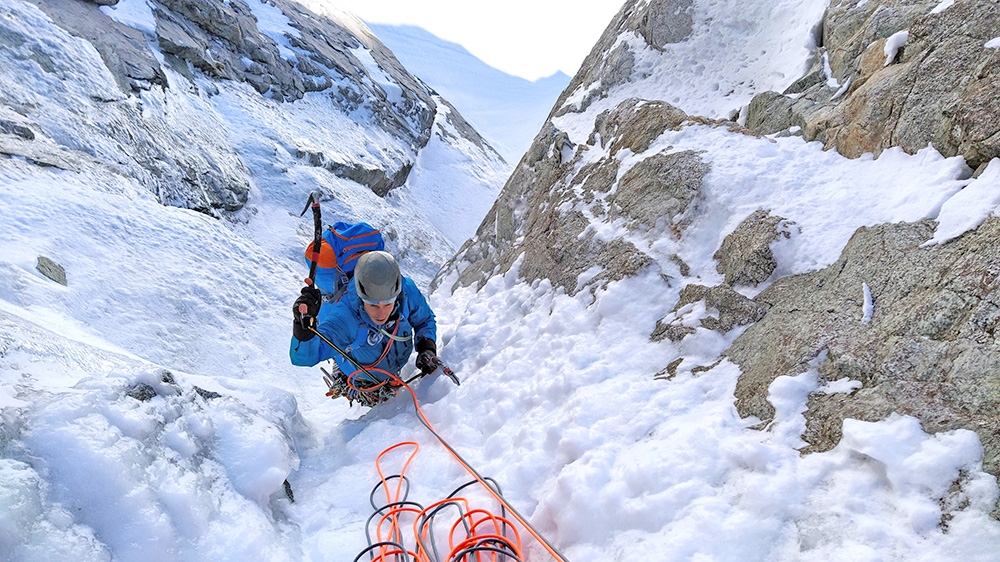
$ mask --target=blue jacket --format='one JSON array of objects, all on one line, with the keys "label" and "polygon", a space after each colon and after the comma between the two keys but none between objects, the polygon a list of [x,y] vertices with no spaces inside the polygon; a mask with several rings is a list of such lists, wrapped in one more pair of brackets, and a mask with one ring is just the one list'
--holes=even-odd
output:
[{"label": "blue jacket", "polygon": [[[365,311],[353,282],[349,284],[347,292],[335,303],[322,304],[318,317],[318,331],[367,369],[381,381],[387,378],[385,371],[397,375],[406,364],[414,348],[414,341],[424,337],[436,342],[436,324],[435,317],[425,298],[412,280],[404,276],[402,280],[402,288],[393,312],[386,326],[377,326]],[[303,342],[292,336],[290,348],[290,358],[293,365],[312,366],[328,359],[333,359],[343,374],[350,376],[359,370],[318,336]],[[393,334],[397,339],[389,338],[385,333]]]}]

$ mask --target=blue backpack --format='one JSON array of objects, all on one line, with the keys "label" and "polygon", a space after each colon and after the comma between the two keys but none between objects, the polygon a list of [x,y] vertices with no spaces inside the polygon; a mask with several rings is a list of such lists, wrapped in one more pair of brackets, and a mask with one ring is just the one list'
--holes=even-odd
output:
[{"label": "blue backpack", "polygon": [[[352,278],[358,258],[368,251],[384,250],[385,246],[381,231],[364,222],[355,223],[337,222],[323,232],[314,283],[324,294],[324,300],[331,301],[339,300],[347,288],[347,284]],[[312,254],[314,242],[310,242],[305,251],[305,261],[308,267],[311,263],[310,258]]]}]

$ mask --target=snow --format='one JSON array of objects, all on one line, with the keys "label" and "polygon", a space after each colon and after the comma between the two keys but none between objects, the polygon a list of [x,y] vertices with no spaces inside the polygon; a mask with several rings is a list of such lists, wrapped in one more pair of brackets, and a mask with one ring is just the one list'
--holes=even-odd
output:
[{"label": "snow", "polygon": [[116,21],[128,26],[133,27],[150,35],[155,36],[156,28],[156,21],[151,8],[147,0],[119,0],[119,2],[113,6],[101,6],[100,10]]},{"label": "snow", "polygon": [[842,87],[837,79],[833,75],[832,70],[829,63],[829,55],[826,51],[823,54],[823,69],[826,80],[827,85],[832,88],[840,88]]},{"label": "snow", "polygon": [[[939,222],[933,243],[944,244],[997,213],[1000,165],[994,160],[975,180],[961,158],[944,158],[930,147],[910,156],[896,149],[851,161],[797,137],[758,138],[700,124],[666,132],[644,154],[625,154],[621,172],[659,151],[696,150],[711,166],[699,212],[680,239],[595,223],[602,236],[628,236],[645,244],[658,266],[595,291],[570,296],[546,282],[519,282],[516,267],[482,286],[449,291],[448,279],[429,297],[438,317],[440,355],[462,379],[460,387],[441,377],[427,377],[414,388],[426,418],[475,468],[500,482],[506,499],[570,560],[745,561],[855,561],[904,560],[994,562],[1000,549],[1000,525],[989,516],[999,497],[996,479],[982,470],[983,448],[968,429],[928,434],[914,418],[896,415],[880,422],[844,421],[842,441],[830,451],[802,455],[804,415],[810,393],[851,393],[861,381],[819,382],[817,357],[804,373],[777,378],[768,391],[777,415],[767,429],[737,415],[734,392],[740,368],[719,356],[742,331],[720,334],[701,328],[699,320],[715,313],[698,302],[676,313],[695,333],[680,342],[651,342],[648,335],[676,304],[680,285],[667,286],[659,271],[681,277],[669,257],[677,252],[692,268],[684,282],[719,283],[712,255],[725,235],[761,206],[785,218],[788,235],[773,244],[779,275],[809,272],[830,265],[859,226],[933,218]],[[372,411],[325,398],[319,370],[292,367],[287,358],[291,306],[305,272],[299,254],[312,224],[297,215],[310,188],[326,178],[292,156],[295,135],[349,153],[377,145],[387,161],[403,149],[334,114],[320,96],[308,97],[279,114],[269,101],[235,87],[191,108],[215,113],[254,176],[253,212],[232,222],[158,204],[136,181],[95,166],[72,172],[37,167],[19,158],[0,159],[0,468],[0,558],[31,561],[354,560],[363,547],[378,453],[405,440],[422,446],[407,471],[414,500],[429,505],[471,479],[420,424],[405,393]],[[419,179],[385,202],[346,181],[326,184],[336,197],[323,212],[383,222],[401,233],[391,249],[400,254],[420,243],[448,252],[473,226],[485,194],[459,176],[495,173],[471,168],[466,153],[444,151],[436,134],[414,171]],[[812,1],[769,21],[751,3],[745,26],[728,29],[743,41],[755,26],[785,46],[804,42],[803,27],[785,24],[813,17]],[[585,140],[599,107],[556,120],[578,145]],[[57,285],[34,269],[40,254],[66,267],[68,286]],[[480,202],[451,215],[432,216],[432,207],[463,204],[463,198]],[[744,92],[701,99],[697,106],[723,108]],[[551,558],[523,532],[527,561]],[[614,96],[651,95],[648,82],[625,86]],[[797,68],[791,52],[760,67]],[[672,378],[654,377],[676,358],[684,358]],[[693,100],[700,94],[666,88],[670,96]],[[706,69],[709,79],[731,75],[732,68]],[[132,397],[144,385],[156,391],[147,401]],[[70,83],[65,88],[86,99],[88,88]],[[440,237],[406,234],[415,224]],[[720,17],[733,7],[722,0],[712,5]],[[593,147],[584,164],[607,155]],[[294,490],[294,504],[284,494],[285,478]],[[91,54],[63,37],[60,44]],[[37,33],[51,33],[40,19]]]},{"label": "snow", "polygon": [[300,32],[291,26],[291,21],[276,7],[259,0],[246,0],[248,5],[257,21],[257,26],[260,31],[275,41],[283,58],[290,61],[294,62],[296,58],[288,36],[301,37]]},{"label": "snow", "polygon": [[666,44],[659,50],[648,46],[644,39],[629,30],[619,35],[618,42],[627,45],[634,57],[632,76],[628,82],[611,89],[607,99],[595,104],[608,109],[638,92],[659,92],[660,98],[693,114],[716,118],[726,118],[747,104],[755,94],[770,90],[783,91],[807,71],[817,39],[815,30],[829,4],[829,0],[714,0],[692,2],[693,31],[690,37],[680,42]]},{"label": "snow", "polygon": [[874,304],[870,288],[866,283],[862,283],[862,289],[864,301],[862,309],[863,313],[861,321],[862,323],[867,324],[871,321],[874,310]]},{"label": "snow", "polygon": [[362,46],[351,50],[351,51],[362,64],[370,77],[385,93],[390,102],[398,105],[403,101],[402,94],[402,90],[398,84],[384,71],[378,65],[371,54],[370,50]]},{"label": "snow", "polygon": [[[691,276],[709,284],[721,283],[723,276],[716,271],[712,251],[742,220],[759,208],[765,208],[793,223],[788,236],[771,245],[778,262],[778,276],[812,271],[833,263],[857,227],[904,220],[913,221],[937,217],[942,205],[965,186],[970,172],[962,158],[944,158],[931,147],[909,156],[897,148],[886,150],[876,161],[869,157],[847,160],[816,142],[808,143],[797,137],[761,139],[703,125],[695,125],[664,133],[642,154],[624,162],[618,173],[620,177],[643,158],[665,151],[670,152],[693,150],[712,167],[703,184],[704,212],[695,217],[685,233],[692,243],[678,245],[660,232],[652,231],[636,246],[647,247],[665,263],[676,252],[691,268]],[[593,225],[603,239],[631,235],[620,225],[600,223]],[[554,123],[569,132],[574,143],[585,142],[584,129],[571,128],[569,118],[558,118]],[[601,155],[595,154],[582,166]],[[982,208],[993,209],[981,201]]]},{"label": "snow", "polygon": [[[422,151],[422,158],[414,167],[407,185],[390,193],[387,199],[402,210],[417,210],[417,216],[424,216],[439,231],[456,250],[476,232],[484,213],[496,198],[497,193],[494,187],[503,181],[499,171],[505,168],[496,163],[485,165],[481,162],[481,152],[469,142],[463,142],[456,147],[455,141],[460,136],[448,120],[450,109],[443,104],[439,104],[439,111],[435,124],[443,134],[434,134]],[[442,136],[450,138],[450,143],[446,143]]]},{"label": "snow", "polygon": [[977,227],[991,215],[1000,217],[1000,159],[993,158],[980,176],[972,180],[960,191],[943,204],[937,217],[938,223],[934,237],[923,245],[928,246],[943,243]]},{"label": "snow", "polygon": [[831,102],[832,101],[839,99],[848,91],[850,87],[852,82],[852,78],[848,78],[843,85],[841,85],[837,91],[836,91],[831,98]]},{"label": "snow", "polygon": [[884,53],[886,56],[884,66],[888,66],[894,61],[899,50],[901,48],[905,45],[908,40],[909,34],[908,30],[902,30],[891,35],[887,38],[884,48]]},{"label": "snow", "polygon": [[1000,37],[992,39],[991,40],[984,44],[984,48],[1000,48]]}]

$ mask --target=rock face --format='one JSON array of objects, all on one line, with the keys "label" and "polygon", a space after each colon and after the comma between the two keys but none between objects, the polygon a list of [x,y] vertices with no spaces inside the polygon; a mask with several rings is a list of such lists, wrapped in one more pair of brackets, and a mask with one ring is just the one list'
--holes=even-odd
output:
[{"label": "rock face", "polygon": [[[614,109],[601,113],[588,143],[576,147],[549,122],[537,136],[473,239],[469,240],[443,270],[458,272],[457,286],[482,285],[493,275],[506,272],[519,261],[519,274],[524,280],[548,279],[572,295],[588,286],[597,287],[633,274],[653,263],[650,256],[625,239],[604,240],[588,229],[592,218],[622,221],[627,227],[665,233],[682,230],[684,212],[692,205],[709,167],[693,151],[655,153],[631,168],[618,180],[621,165],[616,156],[623,148],[636,153],[646,152],[655,138],[669,128],[679,128],[687,119],[687,114],[664,102],[628,99]],[[584,165],[574,174],[568,174],[585,159],[592,147],[607,155]]]},{"label": "rock face", "polygon": [[655,342],[666,338],[677,342],[695,331],[694,327],[682,325],[678,313],[693,303],[704,302],[707,307],[719,312],[717,316],[709,316],[699,321],[701,327],[722,333],[728,332],[737,326],[743,326],[760,320],[767,312],[767,307],[748,298],[734,290],[731,286],[721,285],[710,287],[694,284],[688,284],[681,289],[678,301],[669,317],[659,321],[650,337]]},{"label": "rock face", "polygon": [[49,258],[40,255],[37,259],[36,268],[42,275],[64,286],[68,285],[65,271],[63,267]]},{"label": "rock face", "polygon": [[[773,418],[773,409],[766,399],[768,385],[779,375],[804,372],[809,362],[823,356],[818,366],[821,383],[847,378],[862,383],[852,394],[814,394],[810,397],[806,431],[807,451],[829,450],[839,441],[844,418],[876,421],[896,412],[917,416],[929,432],[966,428],[978,432],[986,453],[985,468],[994,474],[1000,473],[1000,247],[1000,219],[991,218],[976,230],[948,244],[923,248],[919,246],[933,235],[932,222],[889,224],[857,231],[837,262],[821,271],[780,279],[753,299],[768,312],[737,339],[727,354],[744,372],[736,387],[737,408],[743,416],[756,416],[766,423]],[[864,284],[869,287],[875,308],[870,322],[863,322]]]},{"label": "rock face", "polygon": [[[665,44],[680,42],[690,36],[693,30],[693,0],[652,0],[648,2],[626,2],[596,44],[554,106],[557,110],[554,115],[585,111],[594,101],[602,98],[614,87],[644,76],[644,71],[635,69],[635,54],[627,45],[618,41],[621,30],[633,30],[645,40],[646,44],[655,49],[662,49]],[[577,104],[568,104],[569,95],[581,88],[588,92]]]},{"label": "rock face", "polygon": [[[977,229],[940,246],[920,247],[934,235],[934,222],[874,225],[857,231],[836,263],[815,272],[779,278],[773,244],[791,235],[793,223],[762,208],[749,214],[719,245],[713,256],[722,284],[704,285],[678,255],[653,255],[649,248],[681,238],[701,209],[709,165],[697,152],[657,145],[661,133],[698,123],[748,134],[800,134],[850,157],[898,146],[911,153],[930,144],[943,154],[963,156],[973,169],[1000,155],[1000,49],[984,46],[1000,35],[1000,5],[992,0],[959,0],[937,13],[938,0],[832,1],[822,23],[822,40],[811,69],[783,92],[758,94],[749,105],[745,130],[734,123],[693,116],[661,100],[609,101],[616,87],[643,79],[651,68],[650,53],[690,36],[696,0],[627,1],[563,95],[477,233],[437,278],[480,287],[489,277],[516,268],[522,280],[547,279],[570,294],[628,276],[651,264],[670,277],[665,285],[678,286],[675,306],[653,329],[651,340],[679,343],[700,328],[733,335],[734,343],[723,355],[743,369],[735,391],[739,414],[759,419],[763,428],[775,415],[767,391],[776,377],[818,370],[820,383],[850,380],[851,393],[813,393],[808,402],[805,452],[829,450],[840,441],[843,419],[881,420],[896,412],[917,417],[929,433],[964,428],[978,432],[985,449],[985,469],[1000,476],[1000,219],[990,218]],[[560,123],[585,129],[584,114],[594,123],[588,141],[575,145]],[[674,378],[684,358],[677,358],[655,377]]]},{"label": "rock face", "polygon": [[[766,399],[766,386],[778,376],[806,371],[808,362],[822,356],[818,367],[822,382],[846,378],[862,383],[852,394],[813,394],[806,414],[808,451],[830,450],[840,439],[843,419],[880,420],[895,412],[914,415],[929,432],[965,428],[977,431],[985,448],[985,469],[1000,475],[1000,427],[995,420],[1000,404],[997,328],[1000,225],[992,218],[976,230],[942,247],[919,248],[934,230],[928,223],[888,225],[858,231],[837,263],[819,272],[778,280],[754,299],[769,310],[762,320],[748,329],[726,354],[745,371],[736,389],[739,413],[769,421],[774,411]],[[746,126],[765,135],[796,127],[807,140],[817,140],[851,158],[897,146],[911,153],[930,145],[946,156],[962,155],[971,167],[982,170],[991,159],[1000,156],[1000,50],[985,45],[1000,34],[1000,5],[990,0],[959,0],[940,12],[936,1],[903,0],[869,3],[834,0],[823,21],[823,42],[811,71],[782,93],[770,92],[757,96],[750,104]],[[876,308],[870,323],[862,324],[863,282],[870,288]],[[825,74],[822,61],[827,60],[832,75]]]},{"label": "rock face", "polygon": [[[1000,48],[984,46],[1000,35],[1000,6],[994,0],[959,0],[939,13],[932,10],[941,3],[936,0],[890,0],[864,3],[853,0],[833,0],[823,21],[822,44],[817,50],[812,69],[782,93],[768,92],[756,96],[750,104],[746,126],[765,135],[796,127],[807,140],[817,140],[851,158],[870,152],[876,155],[895,145],[911,153],[930,145],[946,156],[962,155],[974,170],[1000,154]],[[895,48],[906,32],[904,45]],[[829,64],[829,76],[824,68],[824,60]]]},{"label": "rock face", "polygon": [[730,286],[737,285],[748,285],[757,286],[768,279],[777,266],[770,244],[781,236],[778,227],[785,219],[771,215],[769,211],[760,209],[749,216],[730,234],[724,239],[720,247],[713,257],[718,261],[717,270],[725,276],[725,283]]},{"label": "rock face", "polygon": [[[220,134],[221,123],[205,122],[195,107],[186,115],[188,101],[177,102],[183,95],[215,96],[222,82],[245,83],[272,102],[291,103],[314,91],[326,95],[336,110],[369,122],[371,128],[394,139],[399,149],[389,156],[368,158],[309,146],[297,147],[301,161],[325,168],[337,176],[365,185],[382,197],[405,182],[420,150],[430,139],[439,101],[421,81],[409,74],[395,58],[360,22],[343,22],[311,13],[291,0],[271,0],[256,9],[268,10],[268,21],[288,20],[284,30],[261,29],[250,5],[242,0],[166,0],[148,4],[153,25],[141,30],[115,21],[107,10],[118,2],[83,0],[15,0],[0,21],[0,50],[5,88],[0,94],[4,113],[0,115],[0,153],[20,156],[41,164],[76,169],[83,162],[114,166],[126,175],[138,178],[165,204],[195,209],[212,215],[239,210],[246,204],[251,186],[248,171],[236,149]],[[56,26],[66,38],[66,48],[56,48],[34,41],[32,28]],[[489,153],[494,152],[452,107],[447,117],[456,130]],[[81,63],[73,54],[96,51],[98,58]],[[84,89],[92,104],[81,106],[75,89]],[[184,77],[170,83],[168,71]],[[43,98],[30,85],[47,89]]]}]

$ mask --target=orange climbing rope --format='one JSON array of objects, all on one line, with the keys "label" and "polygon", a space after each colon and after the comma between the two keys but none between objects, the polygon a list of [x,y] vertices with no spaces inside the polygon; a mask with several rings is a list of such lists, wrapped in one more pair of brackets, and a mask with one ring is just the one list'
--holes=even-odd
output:
[{"label": "orange climbing rope", "polygon": [[[456,495],[475,480],[461,487],[446,498],[424,508],[418,504],[407,500],[409,493],[409,481],[404,474],[420,447],[414,442],[402,442],[387,448],[375,459],[380,482],[372,492],[370,500],[376,513],[369,520],[369,527],[376,516],[374,543],[368,528],[369,545],[358,558],[367,553],[373,562],[400,562],[400,557],[409,562],[484,562],[523,561],[520,536],[512,522],[506,518],[506,512],[502,506],[500,516],[483,508],[472,508],[470,500]],[[448,507],[456,507],[458,515],[448,529],[448,554],[442,558],[439,554],[433,531],[436,521]],[[398,474],[387,476],[383,468],[384,457],[401,448],[411,448]],[[413,520],[412,533],[417,548],[407,548],[408,537],[404,530],[404,518]],[[380,487],[385,493],[385,505],[378,507],[373,499]],[[393,490],[389,480],[397,480]]]}]

